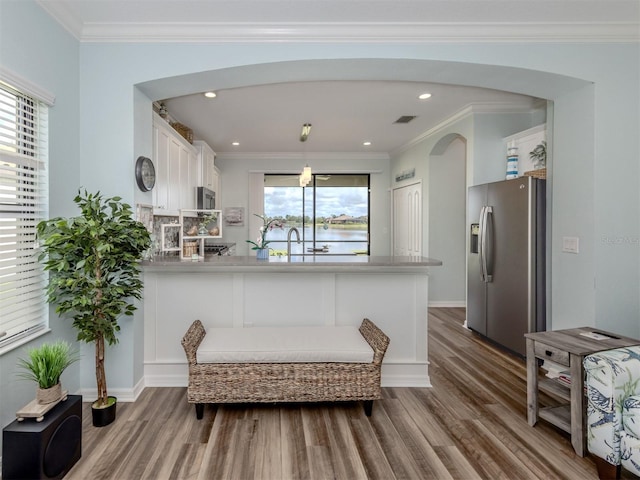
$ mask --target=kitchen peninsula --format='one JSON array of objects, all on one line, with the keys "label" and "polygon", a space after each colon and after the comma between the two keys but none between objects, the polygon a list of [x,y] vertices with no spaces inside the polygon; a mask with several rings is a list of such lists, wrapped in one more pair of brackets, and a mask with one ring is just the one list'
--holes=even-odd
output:
[{"label": "kitchen peninsula", "polygon": [[268,260],[259,260],[252,256],[208,256],[198,262],[172,257],[160,256],[143,263],[145,288],[144,293],[144,373],[146,386],[184,386],[187,382],[187,362],[179,341],[194,319],[200,319],[206,327],[229,327],[321,325],[360,325],[363,318],[370,318],[392,339],[382,367],[382,386],[430,386],[427,357],[428,268],[441,265],[440,261],[423,257],[381,257],[320,255],[294,255],[291,259],[272,257]]}]

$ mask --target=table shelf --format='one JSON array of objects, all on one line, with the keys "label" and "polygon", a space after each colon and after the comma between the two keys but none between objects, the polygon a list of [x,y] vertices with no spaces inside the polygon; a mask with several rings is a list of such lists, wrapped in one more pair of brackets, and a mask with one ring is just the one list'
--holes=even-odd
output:
[{"label": "table shelf", "polygon": [[563,401],[570,402],[571,395],[570,394],[570,386],[563,384],[558,380],[544,377],[540,377],[538,381],[538,389],[558,399]]},{"label": "table shelf", "polygon": [[539,413],[539,417],[561,429],[566,432],[571,432],[571,406],[567,404],[568,405],[564,405],[553,407],[548,407],[540,409]]}]

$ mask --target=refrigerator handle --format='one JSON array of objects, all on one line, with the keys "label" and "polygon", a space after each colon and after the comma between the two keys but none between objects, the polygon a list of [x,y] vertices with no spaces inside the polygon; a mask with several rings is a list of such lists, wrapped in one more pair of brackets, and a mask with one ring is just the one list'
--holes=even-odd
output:
[{"label": "refrigerator handle", "polygon": [[486,284],[486,264],[484,260],[484,249],[486,225],[486,206],[482,206],[480,211],[479,228],[479,239],[478,254],[481,281]]},{"label": "refrigerator handle", "polygon": [[492,283],[492,273],[493,257],[492,242],[488,240],[492,238],[489,228],[493,229],[493,208],[490,206],[484,206],[484,223],[482,231],[482,256],[483,265],[482,267],[485,283]]}]

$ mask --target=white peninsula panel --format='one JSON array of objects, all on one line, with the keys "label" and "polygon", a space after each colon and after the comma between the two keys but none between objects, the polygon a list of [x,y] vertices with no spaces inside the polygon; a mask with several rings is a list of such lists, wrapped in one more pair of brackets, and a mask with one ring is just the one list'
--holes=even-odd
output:
[{"label": "white peninsula panel", "polygon": [[213,257],[202,262],[180,261],[166,258],[144,264],[145,386],[183,386],[187,384],[187,361],[179,341],[193,320],[200,319],[206,327],[222,326],[244,328],[257,326],[332,325],[360,325],[363,318],[370,318],[392,339],[383,363],[382,386],[430,386],[427,357],[428,266],[440,265],[439,261],[424,258],[366,257],[350,261],[346,258],[330,258],[326,256],[314,261],[313,257],[297,262],[261,262],[252,257]]}]

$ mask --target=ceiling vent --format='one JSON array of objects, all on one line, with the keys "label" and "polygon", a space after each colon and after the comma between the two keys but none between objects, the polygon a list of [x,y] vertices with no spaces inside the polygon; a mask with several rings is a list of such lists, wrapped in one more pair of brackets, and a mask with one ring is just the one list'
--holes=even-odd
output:
[{"label": "ceiling vent", "polygon": [[416,116],[406,115],[398,118],[394,123],[397,124],[406,124],[410,122],[416,118]]}]

